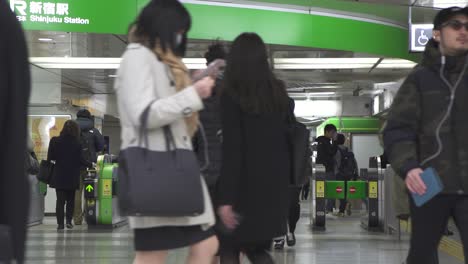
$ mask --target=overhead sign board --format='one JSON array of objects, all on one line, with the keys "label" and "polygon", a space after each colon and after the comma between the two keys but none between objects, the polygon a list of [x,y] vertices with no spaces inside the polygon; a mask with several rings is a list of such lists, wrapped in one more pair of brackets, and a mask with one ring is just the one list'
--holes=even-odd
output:
[{"label": "overhead sign board", "polygon": [[423,52],[425,49],[426,44],[427,44],[432,37],[433,25],[434,24],[412,24],[410,27],[410,51],[413,52]]},{"label": "overhead sign board", "polygon": [[12,11],[16,14],[17,18],[22,24],[25,29],[30,30],[65,31],[76,32],[110,33],[119,34],[125,34],[131,21],[135,18],[136,12],[136,2],[127,0],[34,0],[8,0]]}]

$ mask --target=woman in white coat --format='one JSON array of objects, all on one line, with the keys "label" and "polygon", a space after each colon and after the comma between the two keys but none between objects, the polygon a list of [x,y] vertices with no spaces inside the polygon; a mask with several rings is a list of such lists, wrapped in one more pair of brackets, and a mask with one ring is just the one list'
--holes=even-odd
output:
[{"label": "woman in white coat", "polygon": [[[151,104],[148,121],[148,149],[163,152],[166,148],[163,127],[169,125],[177,148],[192,149],[191,138],[198,126],[198,117],[197,112],[203,108],[202,99],[210,96],[215,81],[207,77],[192,85],[186,67],[182,62],[187,40],[186,34],[190,28],[191,22],[189,13],[178,1],[168,0],[152,0],[142,11],[130,33],[130,42],[123,56],[115,84],[122,130],[122,150],[136,145],[139,140],[140,117],[145,108]],[[129,224],[134,233],[134,241],[136,253],[134,263],[164,263],[169,249],[191,246],[187,263],[210,263],[217,250],[218,242],[212,229],[215,221],[213,210],[206,185],[200,176],[203,186],[205,213],[195,217],[129,217]]]}]

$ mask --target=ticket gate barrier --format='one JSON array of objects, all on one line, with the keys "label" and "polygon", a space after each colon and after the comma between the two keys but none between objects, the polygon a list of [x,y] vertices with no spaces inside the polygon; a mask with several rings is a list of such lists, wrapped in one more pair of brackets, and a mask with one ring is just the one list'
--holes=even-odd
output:
[{"label": "ticket gate barrier", "polygon": [[326,175],[324,166],[316,163],[316,157],[312,157],[312,167],[313,173],[311,181],[312,192],[312,201],[310,204],[311,208],[310,213],[311,213],[310,217],[312,229],[315,231],[324,231],[326,218],[325,217],[326,212],[325,187],[325,183]]},{"label": "ticket gate barrier", "polygon": [[385,181],[383,177],[385,170],[381,168],[381,162],[380,157],[371,157],[369,160],[369,169],[361,169],[360,173],[363,178],[367,179],[368,183],[368,214],[361,219],[361,226],[365,229],[371,231],[384,231],[385,205],[385,191],[384,193],[385,185]]},{"label": "ticket gate barrier", "polygon": [[367,181],[327,181],[326,178],[325,168],[321,164],[316,164],[314,158],[313,160],[312,192],[313,197],[311,205],[311,220],[312,230],[317,231],[324,231],[326,228],[326,199],[343,199],[345,198],[349,200],[356,199],[365,199],[369,198],[369,204],[376,210],[369,210],[368,222],[368,226],[372,227],[377,223],[378,227],[378,200],[373,197],[378,198],[378,187],[376,187],[372,178]]},{"label": "ticket gate barrier", "polygon": [[97,169],[94,171],[88,171],[88,174],[84,181],[85,203],[86,207],[85,211],[87,223],[89,227],[98,226],[116,227],[126,223],[126,218],[121,216],[118,209],[118,204],[116,192],[118,186],[117,169],[118,165],[115,156],[109,155],[98,156]]}]

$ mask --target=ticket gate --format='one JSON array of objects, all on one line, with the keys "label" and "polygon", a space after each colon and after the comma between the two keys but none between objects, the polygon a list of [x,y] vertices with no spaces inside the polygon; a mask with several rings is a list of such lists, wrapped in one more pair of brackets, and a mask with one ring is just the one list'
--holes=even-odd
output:
[{"label": "ticket gate", "polygon": [[119,212],[117,194],[117,190],[119,182],[117,175],[117,168],[118,166],[116,157],[112,155],[104,155],[98,157],[97,167],[96,170],[90,170],[84,180],[85,206],[85,215],[88,226],[92,228],[96,226],[103,227],[117,227],[126,224],[126,218],[121,216]]},{"label": "ticket gate", "polygon": [[312,187],[311,219],[312,230],[317,231],[324,231],[326,228],[326,199],[342,199],[347,198],[348,200],[357,199],[368,200],[368,214],[361,222],[366,224],[362,226],[371,231],[378,229],[381,224],[379,220],[379,189],[378,180],[371,176],[367,177],[367,169],[361,171],[361,177],[366,180],[350,181],[327,181],[327,174],[323,165],[316,164],[314,157],[312,163],[313,164]]}]

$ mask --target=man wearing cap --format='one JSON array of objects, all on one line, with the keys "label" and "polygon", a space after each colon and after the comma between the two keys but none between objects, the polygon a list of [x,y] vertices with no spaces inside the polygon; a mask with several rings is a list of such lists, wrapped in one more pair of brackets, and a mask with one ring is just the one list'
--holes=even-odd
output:
[{"label": "man wearing cap", "polygon": [[[103,150],[105,142],[103,137],[99,130],[94,127],[93,119],[90,112],[86,109],[78,110],[76,122],[79,124],[81,132],[80,137],[80,142],[81,144],[83,157],[90,162],[95,163],[97,162],[97,153]],[[74,215],[73,217],[75,225],[81,225],[83,220],[82,202],[83,190],[83,180],[86,175],[87,171],[85,167],[83,167],[81,172],[79,189],[75,192],[75,202]]]},{"label": "man wearing cap", "polygon": [[[458,228],[462,241],[468,242],[468,124],[466,115],[468,111],[468,8],[451,7],[440,11],[435,18],[433,38],[427,44],[422,60],[409,75],[396,96],[389,112],[384,134],[385,149],[388,154],[391,165],[404,180],[407,188],[412,193],[423,194],[428,190],[421,176],[424,169],[433,168],[437,173],[444,187],[442,192],[420,207],[416,206],[410,194],[410,207],[412,226],[410,248],[407,260],[409,264],[420,263],[429,264],[438,263],[437,248],[449,220],[452,216]],[[464,248],[465,257],[468,255],[467,244]],[[464,262],[468,264],[468,257],[466,257]]]}]

